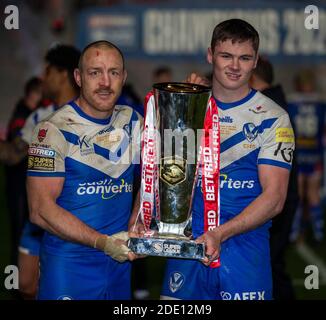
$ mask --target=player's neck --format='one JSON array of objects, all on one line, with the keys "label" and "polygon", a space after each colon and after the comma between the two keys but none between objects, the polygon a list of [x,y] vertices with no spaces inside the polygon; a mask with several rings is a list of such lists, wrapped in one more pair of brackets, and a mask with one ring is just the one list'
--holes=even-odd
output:
[{"label": "player's neck", "polygon": [[83,96],[82,94],[81,94],[76,101],[78,106],[82,109],[84,113],[93,118],[98,119],[106,119],[112,115],[113,109],[108,111],[102,111],[95,108],[91,105],[88,102]]},{"label": "player's neck", "polygon": [[54,103],[55,102],[57,106],[62,106],[74,99],[75,99],[78,94],[73,87],[69,86],[68,86],[61,90],[55,99]]},{"label": "player's neck", "polygon": [[216,83],[214,84],[213,85],[213,94],[216,99],[222,102],[226,103],[230,103],[238,101],[246,97],[249,93],[251,89],[248,83],[237,89],[233,90],[228,89]]}]

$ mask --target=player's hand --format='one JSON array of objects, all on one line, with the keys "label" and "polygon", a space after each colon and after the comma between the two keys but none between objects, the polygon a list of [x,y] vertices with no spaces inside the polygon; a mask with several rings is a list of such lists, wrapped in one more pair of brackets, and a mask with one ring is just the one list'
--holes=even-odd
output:
[{"label": "player's hand", "polygon": [[101,236],[96,239],[94,247],[100,250],[104,251],[105,254],[110,256],[111,258],[120,262],[124,262],[127,260],[133,261],[132,260],[136,259],[136,255],[127,247],[127,242],[129,239],[128,232],[120,232],[110,236],[105,235]]},{"label": "player's hand", "polygon": [[200,237],[199,236],[196,240],[197,243],[204,243],[205,245],[205,251],[206,257],[201,261],[207,266],[209,266],[214,260],[218,259],[220,255],[221,237],[218,228],[213,229],[215,230],[208,231]]},{"label": "player's hand", "polygon": [[[128,234],[130,238],[132,237],[136,238],[141,237],[143,237],[145,232],[145,228],[143,224],[140,222],[141,223],[137,223],[134,225],[129,227],[129,229]],[[133,252],[134,256],[134,259],[144,258],[148,256],[146,255],[134,254]]]},{"label": "player's hand", "polygon": [[191,73],[186,79],[184,82],[197,84],[206,86],[210,86],[211,85],[209,80],[205,77],[199,75],[195,73]]},{"label": "player's hand", "polygon": [[145,231],[145,226],[140,222],[137,223],[133,225],[130,225],[129,228],[128,233],[129,237],[142,237],[144,235]]}]

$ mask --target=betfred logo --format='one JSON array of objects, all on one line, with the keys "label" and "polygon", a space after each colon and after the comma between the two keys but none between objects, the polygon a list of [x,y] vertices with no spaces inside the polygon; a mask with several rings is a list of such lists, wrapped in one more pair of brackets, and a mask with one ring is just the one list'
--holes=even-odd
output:
[{"label": "betfred logo", "polygon": [[28,154],[31,155],[35,155],[47,157],[54,157],[55,155],[55,151],[52,149],[40,148],[34,147],[30,147],[28,151]]},{"label": "betfred logo", "polygon": [[44,129],[39,129],[38,136],[39,143],[40,142],[42,142],[45,138],[48,130]]}]

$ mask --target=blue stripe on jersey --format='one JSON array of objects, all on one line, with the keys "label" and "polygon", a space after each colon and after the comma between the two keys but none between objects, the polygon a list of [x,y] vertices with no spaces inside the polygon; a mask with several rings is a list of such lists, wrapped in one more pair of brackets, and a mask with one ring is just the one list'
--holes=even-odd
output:
[{"label": "blue stripe on jersey", "polygon": [[290,170],[291,169],[291,165],[280,161],[268,159],[259,159],[257,163],[260,164],[264,164],[276,166],[288,169]]},{"label": "blue stripe on jersey", "polygon": [[78,145],[79,143],[79,136],[70,132],[65,131],[60,129],[60,131],[64,136],[65,139],[70,143],[75,144],[73,145]]},{"label": "blue stripe on jersey", "polygon": [[[76,181],[83,180],[94,180],[99,176],[103,177],[101,176],[110,177],[99,170],[89,165],[80,162],[68,156],[66,157],[65,158],[65,165],[66,175],[69,179],[69,176],[74,176],[76,180]],[[121,174],[122,178],[126,176],[132,175],[134,170],[135,172],[135,166],[134,164],[130,164],[127,170]],[[82,177],[80,177],[76,176],[77,170],[82,173]],[[85,172],[91,172],[91,174],[86,176]]]},{"label": "blue stripe on jersey", "polygon": [[[129,138],[125,135],[122,141],[117,150],[117,151],[113,152],[94,143],[93,145],[95,154],[99,155],[110,161],[114,162],[118,162],[123,154],[124,154],[129,145]],[[79,136],[70,132],[68,132],[64,130],[60,130],[67,142],[77,145],[79,144]]]},{"label": "blue stripe on jersey", "polygon": [[39,117],[38,116],[38,112],[35,112],[34,116],[33,117],[34,125],[36,126],[39,121],[38,119]]},{"label": "blue stripe on jersey", "polygon": [[129,124],[130,128],[132,126],[132,122],[137,121],[138,121],[138,116],[136,112],[134,111],[133,110],[132,114]]},{"label": "blue stripe on jersey", "polygon": [[111,116],[108,116],[110,117],[104,119],[100,119],[92,117],[87,114],[73,101],[72,101],[68,104],[73,107],[73,108],[81,117],[93,122],[98,123],[96,124],[101,124],[105,125],[110,123],[111,119]]},{"label": "blue stripe on jersey", "polygon": [[262,122],[261,125],[257,126],[258,132],[258,133],[262,134],[265,129],[271,128],[274,123],[277,119],[278,118],[270,118],[272,119],[267,119]]},{"label": "blue stripe on jersey", "polygon": [[257,91],[253,89],[251,89],[251,90],[247,96],[242,99],[241,100],[230,103],[225,103],[220,101],[216,99],[215,99],[217,106],[223,110],[225,110],[229,109],[233,107],[239,106],[245,103],[251,99],[256,93]]},{"label": "blue stripe on jersey", "polygon": [[48,172],[41,172],[31,171],[27,171],[27,176],[32,176],[49,177],[65,177],[65,172],[52,172],[54,173]]},{"label": "blue stripe on jersey", "polygon": [[220,147],[221,149],[221,153],[232,147],[237,144],[246,139],[242,131],[234,135],[228,139],[221,143]]},{"label": "blue stripe on jersey", "polygon": [[[222,174],[232,172],[236,170],[240,170],[237,174],[238,174],[244,177],[248,175],[249,172],[256,172],[255,174],[257,174],[256,166],[257,166],[257,161],[258,155],[260,151],[260,148],[258,148],[254,150],[235,161],[223,168],[221,168],[221,172]],[[243,169],[244,166],[245,166],[246,169]],[[241,167],[242,166],[242,170],[239,169],[241,168]]]},{"label": "blue stripe on jersey", "polygon": [[121,143],[115,152],[112,152],[106,148],[104,148],[94,143],[93,145],[95,154],[97,154],[103,157],[108,160],[109,160],[113,162],[118,162],[123,154],[124,154],[129,145],[129,138],[125,135]]},{"label": "blue stripe on jersey", "polygon": [[[221,152],[223,152],[232,147],[245,140],[246,140],[246,136],[244,134],[242,130],[241,132],[239,132],[228,139],[221,143]],[[256,130],[259,134],[263,133],[264,130],[272,127],[272,126],[277,119],[278,118],[270,118],[272,119],[267,119],[263,121],[262,122],[259,126],[256,126],[254,130]]]},{"label": "blue stripe on jersey", "polygon": [[95,144],[93,144],[94,148],[94,150],[95,154],[99,155],[103,157],[108,160],[113,161],[111,162],[116,162],[120,159],[121,155],[121,149],[118,149],[117,152],[111,152],[111,151],[107,149],[102,147]]}]

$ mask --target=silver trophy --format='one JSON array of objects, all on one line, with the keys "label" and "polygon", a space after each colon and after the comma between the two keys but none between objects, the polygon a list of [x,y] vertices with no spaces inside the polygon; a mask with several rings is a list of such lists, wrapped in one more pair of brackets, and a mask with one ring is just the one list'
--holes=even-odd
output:
[{"label": "silver trophy", "polygon": [[129,248],[137,254],[191,259],[203,259],[205,255],[204,244],[198,244],[192,240],[191,215],[192,197],[196,172],[198,153],[198,147],[201,142],[201,134],[204,126],[204,122],[207,105],[210,95],[210,88],[201,85],[182,83],[159,83],[153,85],[156,109],[159,126],[160,139],[158,171],[159,179],[159,213],[153,216],[150,225],[151,235],[139,238],[129,238]]}]

